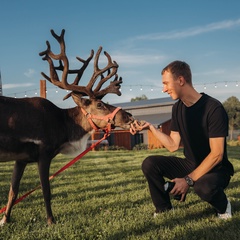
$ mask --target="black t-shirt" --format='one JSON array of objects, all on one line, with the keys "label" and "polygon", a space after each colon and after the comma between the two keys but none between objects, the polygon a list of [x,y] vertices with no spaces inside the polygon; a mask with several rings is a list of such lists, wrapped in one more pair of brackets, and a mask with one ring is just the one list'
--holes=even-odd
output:
[{"label": "black t-shirt", "polygon": [[175,103],[173,107],[172,112],[171,131],[176,131],[180,134],[182,142],[184,146],[184,154],[187,159],[194,161],[197,167],[205,158],[210,152],[209,138],[221,137],[225,137],[224,155],[223,156],[222,162],[215,167],[225,166],[231,175],[233,175],[233,166],[228,160],[226,146],[226,138],[228,135],[228,116],[224,108],[221,103],[217,100],[205,94],[203,92],[201,97],[195,104],[190,107],[185,106],[181,100]]}]

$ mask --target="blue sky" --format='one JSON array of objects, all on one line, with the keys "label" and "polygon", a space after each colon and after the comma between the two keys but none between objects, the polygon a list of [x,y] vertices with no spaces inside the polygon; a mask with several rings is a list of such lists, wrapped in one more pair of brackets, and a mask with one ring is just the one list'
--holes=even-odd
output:
[{"label": "blue sky", "polygon": [[[91,49],[97,50],[101,45],[119,65],[118,74],[123,77],[122,96],[110,94],[104,97],[104,102],[117,103],[126,102],[135,97],[145,94],[149,99],[169,96],[162,93],[161,70],[170,62],[174,60],[183,60],[190,64],[192,70],[194,87],[199,91],[207,93],[223,102],[229,97],[234,96],[240,98],[240,1],[207,0],[197,1],[190,0],[182,1],[174,0],[170,1],[152,0],[147,1],[133,0],[110,1],[106,0],[90,0],[86,1],[74,0],[65,1],[45,0],[38,1],[26,0],[1,0],[1,16],[0,27],[1,31],[0,44],[0,66],[4,95],[20,97],[39,95],[39,80],[42,79],[41,72],[48,74],[48,64],[39,57],[39,52],[46,50],[46,40],[49,40],[54,52],[59,53],[58,45],[49,30],[54,29],[56,33],[60,34],[62,29],[66,29],[65,38],[67,53],[70,63],[70,68],[80,68],[75,56],[87,59]],[[60,107],[67,107],[74,106],[73,99],[62,100],[66,93],[47,82],[47,98]],[[89,79],[92,69],[91,63],[82,78],[80,84],[85,85]],[[100,60],[103,64],[106,58],[102,53]]]}]

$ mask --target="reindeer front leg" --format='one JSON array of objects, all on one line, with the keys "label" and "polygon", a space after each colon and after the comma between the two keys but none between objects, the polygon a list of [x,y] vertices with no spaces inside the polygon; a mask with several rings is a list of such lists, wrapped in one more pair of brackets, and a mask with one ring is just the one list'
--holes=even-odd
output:
[{"label": "reindeer front leg", "polygon": [[44,159],[40,159],[38,163],[39,173],[42,188],[43,196],[44,200],[46,209],[47,217],[47,224],[50,225],[54,223],[55,223],[55,221],[52,213],[51,204],[51,194],[49,178],[49,171],[50,167],[51,159],[46,158]]},{"label": "reindeer front leg", "polygon": [[1,221],[0,222],[0,226],[6,224],[4,223],[8,223],[10,221],[10,217],[11,211],[18,194],[19,189],[20,181],[23,175],[27,163],[19,161],[16,161],[15,164],[12,176],[12,178],[9,193],[8,197],[8,201],[5,213]]}]

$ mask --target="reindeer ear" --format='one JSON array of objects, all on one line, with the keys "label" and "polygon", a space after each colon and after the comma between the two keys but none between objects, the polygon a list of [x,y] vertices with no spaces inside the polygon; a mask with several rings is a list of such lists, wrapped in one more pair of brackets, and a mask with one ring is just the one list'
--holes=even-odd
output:
[{"label": "reindeer ear", "polygon": [[74,101],[77,105],[81,107],[90,105],[91,101],[91,100],[87,98],[83,98],[82,95],[73,93],[71,94]]}]

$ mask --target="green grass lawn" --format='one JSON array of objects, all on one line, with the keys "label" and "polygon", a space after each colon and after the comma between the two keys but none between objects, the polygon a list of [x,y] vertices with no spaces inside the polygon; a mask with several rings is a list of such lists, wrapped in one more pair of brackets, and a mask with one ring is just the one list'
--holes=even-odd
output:
[{"label": "green grass lawn", "polygon": [[[52,193],[52,207],[56,220],[56,224],[50,227],[46,227],[46,215],[41,190],[39,189],[13,208],[11,222],[0,229],[0,239],[6,240],[11,239],[27,240],[32,239],[52,240],[91,239],[152,239],[201,240],[205,239],[214,240],[229,240],[240,239],[240,204],[239,200],[240,194],[240,146],[228,147],[229,157],[235,168],[235,174],[226,192],[232,204],[233,216],[231,220],[223,221],[216,218],[215,213],[211,206],[199,199],[197,195],[190,191],[185,202],[181,204],[173,199],[174,211],[163,214],[154,219],[152,215],[154,210],[149,193],[147,184],[141,170],[141,164],[144,158],[151,154],[159,154],[170,155],[165,149],[134,151],[102,151],[90,152],[83,158],[51,181]],[[6,205],[11,175],[14,162],[0,164],[0,209]],[[21,195],[39,185],[39,181],[36,164],[28,165],[19,190]],[[53,161],[51,167],[51,175],[71,160],[59,154]],[[182,156],[181,151],[177,151],[175,155]]]}]

